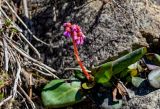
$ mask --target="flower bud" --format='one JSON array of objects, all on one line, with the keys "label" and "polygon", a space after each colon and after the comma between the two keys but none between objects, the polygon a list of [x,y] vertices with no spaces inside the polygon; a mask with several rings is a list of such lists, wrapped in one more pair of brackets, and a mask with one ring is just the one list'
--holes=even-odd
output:
[{"label": "flower bud", "polygon": [[63,26],[66,27],[71,27],[72,24],[70,23],[64,23]]}]

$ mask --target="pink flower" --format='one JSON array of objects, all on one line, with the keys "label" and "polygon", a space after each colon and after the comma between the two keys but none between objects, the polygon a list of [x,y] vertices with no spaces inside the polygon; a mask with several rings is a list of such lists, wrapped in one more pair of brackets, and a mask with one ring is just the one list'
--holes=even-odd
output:
[{"label": "pink flower", "polygon": [[64,23],[63,26],[66,27],[71,27],[73,25],[70,23]]},{"label": "pink flower", "polygon": [[72,31],[78,32],[77,31],[77,25],[72,25],[71,27]]},{"label": "pink flower", "polygon": [[63,36],[70,37],[71,35],[71,28],[68,26],[66,26],[65,31],[63,34],[65,35]]},{"label": "pink flower", "polygon": [[77,25],[73,24],[73,25],[70,23],[64,23],[64,25],[63,25],[65,28],[64,36],[68,37],[72,37],[72,38],[75,42],[77,45],[82,45],[84,42],[85,36],[82,32],[81,28]]},{"label": "pink flower", "polygon": [[69,37],[71,36],[70,32],[66,31],[63,33],[64,36]]},{"label": "pink flower", "polygon": [[78,40],[77,32],[75,31],[73,31],[72,34],[72,36],[74,40]]}]

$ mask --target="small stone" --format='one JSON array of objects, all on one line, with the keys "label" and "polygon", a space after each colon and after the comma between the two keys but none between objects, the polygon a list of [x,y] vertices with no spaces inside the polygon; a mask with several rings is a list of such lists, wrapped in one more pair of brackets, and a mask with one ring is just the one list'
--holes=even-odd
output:
[{"label": "small stone", "polygon": [[160,88],[160,69],[155,69],[157,70],[152,70],[148,76],[149,82],[152,87],[156,88]]}]

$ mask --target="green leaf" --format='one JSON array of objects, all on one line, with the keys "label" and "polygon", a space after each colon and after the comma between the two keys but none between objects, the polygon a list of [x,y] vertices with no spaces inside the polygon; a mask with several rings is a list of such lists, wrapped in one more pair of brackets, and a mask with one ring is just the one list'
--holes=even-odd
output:
[{"label": "green leaf", "polygon": [[[112,76],[119,73],[128,68],[129,65],[133,64],[139,60],[147,51],[148,50],[144,47],[141,48],[136,50],[131,53],[128,54],[112,62],[108,62],[92,69],[92,74],[94,75],[95,79],[96,82],[104,85],[108,84]],[[127,75],[125,74],[126,75],[121,75],[123,76]],[[127,71],[126,73],[128,73]]]},{"label": "green leaf", "polygon": [[131,70],[127,68],[123,70],[120,74],[120,78],[123,78],[129,75],[130,71]]},{"label": "green leaf", "polygon": [[127,76],[126,79],[127,82],[132,82],[132,77],[131,76]]},{"label": "green leaf", "polygon": [[152,62],[156,65],[160,66],[160,55],[153,53],[147,53],[146,56],[147,59]]},{"label": "green leaf", "polygon": [[123,78],[127,76],[132,76],[130,77],[134,76],[137,76],[139,71],[140,73],[142,70],[142,68],[138,63],[137,61],[136,63],[132,64],[129,66],[127,67],[129,68],[124,69],[120,74],[120,78]]},{"label": "green leaf", "polygon": [[108,83],[112,76],[112,62],[107,62],[109,63],[102,64],[102,65],[98,67],[93,69],[92,72],[93,76],[94,74],[95,80],[96,82],[104,85],[108,84]]},{"label": "green leaf", "polygon": [[83,90],[84,89],[88,89],[87,90],[92,88],[96,85],[95,84],[94,82],[90,83],[88,82],[84,82],[82,85]]},{"label": "green leaf", "polygon": [[138,62],[135,63],[128,66],[128,68],[132,70],[133,69],[138,69],[139,65],[140,66]]},{"label": "green leaf", "polygon": [[81,84],[81,82],[77,80],[71,80],[68,82],[65,80],[59,79],[61,80],[53,80],[46,85],[42,91],[41,95],[43,104],[44,104],[44,106],[51,108],[58,108],[67,106],[72,105],[81,101],[85,98],[81,92],[80,90]]},{"label": "green leaf", "polygon": [[132,83],[135,87],[139,87],[141,84],[145,79],[138,77],[132,77]]},{"label": "green leaf", "polygon": [[146,47],[141,47],[143,48],[140,48],[122,57],[114,61],[113,62],[113,71],[112,69],[113,73],[113,74],[117,74],[124,70],[126,68],[130,65],[135,63],[136,62],[141,58],[142,58],[143,55],[147,53],[147,51]]}]

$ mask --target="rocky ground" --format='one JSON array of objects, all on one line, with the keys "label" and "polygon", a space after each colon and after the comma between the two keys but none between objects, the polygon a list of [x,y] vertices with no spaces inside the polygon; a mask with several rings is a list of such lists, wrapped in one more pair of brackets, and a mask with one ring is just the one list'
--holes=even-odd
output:
[{"label": "rocky ground", "polygon": [[[39,0],[38,3],[32,0],[32,12],[33,16],[32,20],[36,35],[46,42],[52,45],[48,47],[40,44],[35,45],[42,54],[44,62],[56,69],[59,73],[57,75],[62,78],[67,78],[71,75],[70,72],[65,71],[65,68],[78,66],[74,59],[72,46],[69,46],[69,41],[67,41],[63,35],[63,26],[62,26],[64,22],[70,22],[75,23],[81,26],[86,36],[86,40],[84,45],[79,47],[80,56],[84,62],[85,66],[90,67],[94,66],[103,62],[110,57],[119,56],[134,49],[142,46],[146,46],[150,48],[150,52],[160,53],[160,33],[159,35],[160,27],[160,8],[159,1],[153,0],[89,0]],[[146,90],[146,93],[142,95],[138,94],[133,98],[128,101],[122,109],[156,109],[160,108],[160,90],[153,91],[152,89],[147,89],[143,88],[140,90]]]}]

